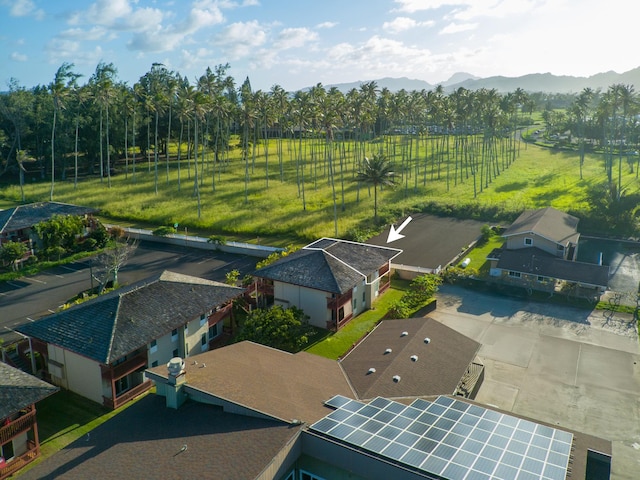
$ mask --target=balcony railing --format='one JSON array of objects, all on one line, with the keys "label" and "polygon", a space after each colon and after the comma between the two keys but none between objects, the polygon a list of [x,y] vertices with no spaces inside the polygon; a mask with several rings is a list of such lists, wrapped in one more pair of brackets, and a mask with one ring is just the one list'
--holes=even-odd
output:
[{"label": "balcony railing", "polygon": [[111,398],[103,397],[103,405],[110,409],[115,409],[123,405],[135,397],[143,393],[152,387],[152,382],[149,380],[147,380],[142,383],[138,385],[133,387],[115,398],[115,400]]},{"label": "balcony railing", "polygon": [[35,410],[31,410],[20,417],[10,421],[10,423],[0,428],[0,444],[5,444],[20,433],[30,430],[36,422],[35,414]]},{"label": "balcony railing", "polygon": [[28,441],[28,451],[21,455],[15,458],[6,464],[6,466],[0,467],[0,480],[3,480],[9,477],[13,474],[21,469],[29,463],[34,460],[39,456],[39,450],[36,445],[34,441]]},{"label": "balcony railing", "polygon": [[147,366],[148,358],[147,360],[146,352],[143,352],[130,359],[113,367],[105,366],[101,366],[102,374],[102,378],[112,379],[116,380],[125,376],[130,373]]}]

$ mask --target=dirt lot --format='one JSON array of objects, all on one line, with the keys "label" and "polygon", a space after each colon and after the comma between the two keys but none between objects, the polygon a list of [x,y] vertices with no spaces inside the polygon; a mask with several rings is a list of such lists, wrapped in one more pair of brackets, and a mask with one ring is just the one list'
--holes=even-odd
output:
[{"label": "dirt lot", "polygon": [[[393,263],[396,264],[435,269],[439,266],[443,267],[453,259],[465,248],[477,239],[480,235],[480,231],[485,222],[440,217],[424,214],[411,215],[412,220],[401,232],[405,237],[391,243],[387,243],[390,226],[383,233],[369,240],[368,243],[402,249],[403,253],[396,258]],[[396,228],[403,223],[404,218],[398,221]]]},{"label": "dirt lot", "polygon": [[438,292],[438,308],[430,316],[482,344],[479,354],[485,366],[485,379],[476,399],[481,402],[520,414],[607,439],[612,442],[612,480],[636,480],[640,469],[640,352],[636,327],[631,316],[620,314],[613,318],[606,318],[601,311],[589,311],[480,293],[446,285]]}]

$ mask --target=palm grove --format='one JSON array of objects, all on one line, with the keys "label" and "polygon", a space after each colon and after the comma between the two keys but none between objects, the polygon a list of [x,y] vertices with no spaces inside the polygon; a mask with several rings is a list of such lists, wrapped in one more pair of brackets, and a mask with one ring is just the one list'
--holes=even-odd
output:
[{"label": "palm grove", "polygon": [[[156,63],[133,86],[119,80],[115,65],[100,63],[84,84],[71,63],[60,66],[50,84],[27,89],[11,79],[8,91],[0,95],[0,178],[18,190],[14,201],[46,200],[42,198],[26,198],[25,185],[46,183],[50,201],[65,187],[66,198],[90,199],[98,184],[102,201],[116,184],[126,183],[132,192],[143,192],[152,197],[125,213],[121,211],[114,215],[136,217],[136,211],[158,206],[163,198],[173,203],[189,201],[189,223],[233,234],[234,222],[219,224],[202,218],[204,207],[221,209],[236,199],[248,207],[267,191],[268,200],[259,215],[287,197],[294,198],[298,213],[321,210],[330,216],[334,236],[347,233],[339,220],[365,201],[374,211],[374,228],[401,213],[389,208],[379,217],[378,194],[393,191],[388,203],[422,204],[427,199],[430,186],[437,183],[446,192],[464,188],[470,198],[477,198],[521,155],[521,135],[536,109],[542,107],[547,137],[560,138],[577,151],[581,176],[585,152],[599,150],[603,159],[603,185],[613,202],[623,199],[622,168],[633,169],[639,142],[636,96],[631,86],[614,85],[605,92],[587,90],[565,99],[567,108],[553,109],[548,96],[518,90],[503,95],[492,89],[469,90],[461,88],[447,94],[441,86],[431,91],[389,91],[370,81],[345,93],[319,84],[307,90],[290,93],[275,84],[269,91],[253,90],[248,78],[240,85],[228,74],[229,64],[209,68],[194,82]],[[281,233],[296,226],[285,223],[278,227],[264,223],[256,229],[258,234]],[[164,223],[177,221],[176,214],[167,213]],[[301,237],[313,238],[317,232],[296,232]]]}]

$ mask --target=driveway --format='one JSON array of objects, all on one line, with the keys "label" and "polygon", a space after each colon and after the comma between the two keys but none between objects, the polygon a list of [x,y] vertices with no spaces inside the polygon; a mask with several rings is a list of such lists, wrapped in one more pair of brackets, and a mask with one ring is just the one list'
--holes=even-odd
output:
[{"label": "driveway", "polygon": [[438,308],[430,316],[483,344],[479,354],[485,366],[485,379],[475,400],[522,415],[611,440],[613,452],[611,479],[637,479],[640,468],[640,351],[635,324],[630,317],[621,315],[607,319],[600,310],[591,312],[567,307],[544,304],[480,293],[445,284],[438,294]]},{"label": "driveway", "polygon": [[[423,214],[414,214],[410,222],[401,232],[405,237],[391,243],[387,243],[390,226],[381,234],[370,239],[367,243],[401,249],[404,252],[394,259],[394,264],[433,269],[445,266],[480,236],[482,226],[486,223],[473,220],[466,220]],[[399,227],[405,219],[400,219],[395,227]]]},{"label": "driveway", "polygon": [[603,263],[610,266],[610,273],[609,290],[624,294],[629,297],[626,302],[635,305],[635,299],[640,281],[640,242],[624,241],[593,237],[581,236],[578,251],[578,261],[597,263],[601,254]]}]

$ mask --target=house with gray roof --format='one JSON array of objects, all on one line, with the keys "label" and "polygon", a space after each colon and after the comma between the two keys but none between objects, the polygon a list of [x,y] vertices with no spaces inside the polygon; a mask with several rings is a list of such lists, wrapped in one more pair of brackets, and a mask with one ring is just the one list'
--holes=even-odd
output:
[{"label": "house with gray roof", "polygon": [[232,315],[232,301],[243,294],[243,289],[212,281],[167,271],[152,277],[97,297],[36,321],[19,326],[16,330],[32,339],[34,349],[42,354],[46,366],[43,374],[55,384],[111,408],[116,408],[149,388],[152,384],[144,378],[144,369],[165,363],[174,356],[188,357],[208,350],[213,342],[223,333],[223,322]]},{"label": "house with gray roof", "polygon": [[576,261],[580,234],[577,230],[578,218],[549,207],[542,209],[524,211],[502,235],[505,240],[504,247],[493,250],[487,257],[490,262],[490,274],[492,278],[507,284],[522,286],[530,290],[537,290],[553,292],[559,289],[564,291],[568,289],[581,296],[597,298],[607,289],[609,278],[609,266]]},{"label": "house with gray roof", "polygon": [[380,294],[390,287],[391,275],[391,260],[402,252],[398,249],[329,238],[322,238],[275,262],[254,272],[257,282],[258,293],[268,303],[272,302],[285,308],[295,306],[303,310],[310,317],[309,324],[336,331],[354,317],[371,307]]},{"label": "house with gray roof", "polygon": [[0,480],[7,478],[40,456],[40,446],[36,413],[36,403],[55,393],[58,388],[20,370],[0,361]]}]

